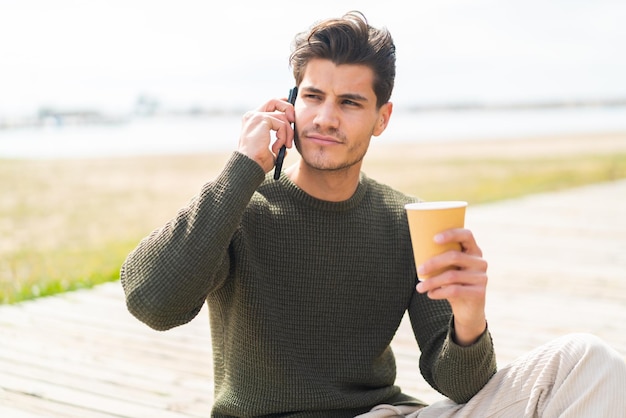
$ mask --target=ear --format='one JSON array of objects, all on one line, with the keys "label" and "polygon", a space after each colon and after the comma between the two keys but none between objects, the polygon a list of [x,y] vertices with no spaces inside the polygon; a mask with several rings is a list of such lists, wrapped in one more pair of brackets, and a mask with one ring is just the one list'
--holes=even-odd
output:
[{"label": "ear", "polygon": [[378,119],[375,125],[373,132],[373,136],[378,136],[382,134],[386,128],[389,122],[392,112],[393,108],[393,104],[390,102],[385,103],[378,111]]}]

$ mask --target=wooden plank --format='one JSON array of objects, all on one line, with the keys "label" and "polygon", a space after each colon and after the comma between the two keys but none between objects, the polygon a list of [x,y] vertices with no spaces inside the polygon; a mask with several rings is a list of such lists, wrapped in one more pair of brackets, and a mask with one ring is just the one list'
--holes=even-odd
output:
[{"label": "wooden plank", "polygon": [[[2,373],[0,384],[7,392],[24,394],[25,398],[40,404],[45,400],[58,409],[60,405],[69,404],[79,408],[78,416],[87,417],[98,413],[107,416],[208,416],[212,400],[212,373],[209,331],[206,317],[198,319],[203,331],[190,334],[194,326],[171,333],[156,332],[135,320],[126,311],[119,282],[91,291],[79,292],[17,305],[0,307],[0,369]],[[100,303],[105,309],[92,309]]]},{"label": "wooden plank", "polygon": [[[129,399],[119,399],[99,394],[91,391],[74,388],[59,384],[4,374],[2,378],[4,391],[26,394],[39,399],[44,399],[56,404],[70,405],[84,409],[87,417],[93,411],[120,417],[145,417],[166,418],[199,417],[203,416],[185,411],[185,406],[177,403],[155,402],[151,404],[145,404]],[[208,413],[207,409],[204,416]]]},{"label": "wooden plank", "polygon": [[27,394],[5,391],[3,395],[0,395],[1,404],[0,409],[0,417],[7,418],[105,418],[111,418],[112,414],[103,414],[97,411],[85,409],[72,404],[60,404],[50,400],[41,398]]}]

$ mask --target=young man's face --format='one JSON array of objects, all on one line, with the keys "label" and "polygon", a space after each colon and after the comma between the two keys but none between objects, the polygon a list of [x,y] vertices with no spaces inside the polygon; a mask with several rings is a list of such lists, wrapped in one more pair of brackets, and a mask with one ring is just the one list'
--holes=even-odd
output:
[{"label": "young man's face", "polygon": [[321,170],[338,170],[354,167],[359,170],[364,156],[368,148],[371,137],[380,135],[386,127],[391,113],[392,106],[390,102],[376,109],[376,96],[373,90],[373,71],[368,67],[361,65],[336,65],[329,60],[315,59],[307,64],[303,79],[299,86],[298,99],[296,103],[296,126],[298,133],[296,145],[305,164],[314,169]]}]

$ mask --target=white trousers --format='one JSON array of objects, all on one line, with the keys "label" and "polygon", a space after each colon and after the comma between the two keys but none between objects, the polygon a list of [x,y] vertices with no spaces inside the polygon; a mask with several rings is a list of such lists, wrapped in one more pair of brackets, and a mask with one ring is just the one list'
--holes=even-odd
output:
[{"label": "white trousers", "polygon": [[618,353],[596,337],[586,334],[572,334],[555,340],[534,350],[498,371],[486,385],[467,404],[457,404],[449,400],[443,400],[421,409],[403,406],[379,405],[358,418],[389,418],[393,417],[416,418],[528,418],[577,417],[626,418],[626,362]]}]

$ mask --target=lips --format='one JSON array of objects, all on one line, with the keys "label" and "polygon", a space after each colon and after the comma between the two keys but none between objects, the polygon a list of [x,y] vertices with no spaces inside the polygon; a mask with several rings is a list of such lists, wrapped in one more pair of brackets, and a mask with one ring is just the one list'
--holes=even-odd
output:
[{"label": "lips", "polygon": [[315,143],[322,145],[335,145],[343,143],[335,137],[317,134],[311,134],[306,136],[307,139],[312,142]]}]

